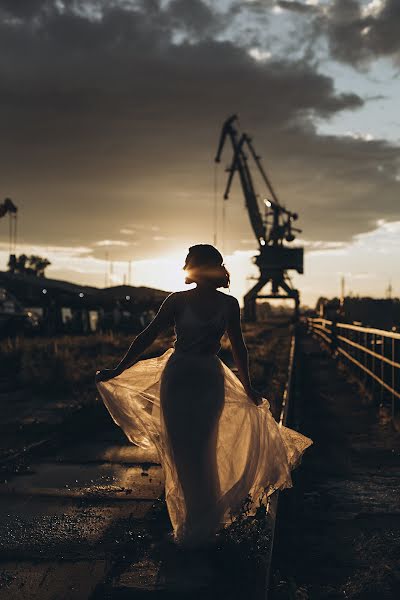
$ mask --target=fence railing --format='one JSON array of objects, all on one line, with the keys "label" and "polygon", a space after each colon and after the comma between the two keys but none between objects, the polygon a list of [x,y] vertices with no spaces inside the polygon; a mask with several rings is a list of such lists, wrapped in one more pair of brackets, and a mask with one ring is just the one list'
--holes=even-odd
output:
[{"label": "fence railing", "polygon": [[356,325],[337,322],[321,318],[307,318],[308,329],[324,343],[329,347],[333,354],[341,358],[356,374],[365,386],[381,404],[391,403],[392,418],[398,412],[400,397],[400,333]]}]

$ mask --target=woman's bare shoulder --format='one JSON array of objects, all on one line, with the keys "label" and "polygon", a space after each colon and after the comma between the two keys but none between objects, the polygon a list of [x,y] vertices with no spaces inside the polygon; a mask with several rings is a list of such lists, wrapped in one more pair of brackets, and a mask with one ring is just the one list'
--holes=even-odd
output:
[{"label": "woman's bare shoulder", "polygon": [[221,300],[225,305],[226,309],[230,312],[234,312],[238,310],[239,308],[239,303],[236,297],[218,291],[219,295],[220,293]]},{"label": "woman's bare shoulder", "polygon": [[167,299],[171,305],[175,308],[180,308],[183,304],[184,303],[187,296],[187,292],[186,290],[184,291],[180,291],[172,292],[167,298]]}]

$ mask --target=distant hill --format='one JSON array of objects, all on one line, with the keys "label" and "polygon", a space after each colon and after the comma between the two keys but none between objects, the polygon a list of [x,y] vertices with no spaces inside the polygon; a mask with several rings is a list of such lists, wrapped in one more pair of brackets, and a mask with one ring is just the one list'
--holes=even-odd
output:
[{"label": "distant hill", "polygon": [[160,299],[161,302],[170,292],[143,286],[136,287],[127,285],[121,285],[97,290],[101,297],[123,300],[128,296],[132,299],[138,300],[155,299]]},{"label": "distant hill", "polygon": [[17,297],[19,301],[25,305],[36,303],[41,304],[50,297],[56,300],[71,303],[71,301],[78,302],[84,301],[93,304],[107,304],[127,299],[139,303],[161,303],[170,292],[142,286],[137,287],[127,285],[123,285],[101,288],[77,284],[66,281],[44,277],[40,277],[30,274],[15,274],[5,271],[0,271],[0,287],[4,287]]}]

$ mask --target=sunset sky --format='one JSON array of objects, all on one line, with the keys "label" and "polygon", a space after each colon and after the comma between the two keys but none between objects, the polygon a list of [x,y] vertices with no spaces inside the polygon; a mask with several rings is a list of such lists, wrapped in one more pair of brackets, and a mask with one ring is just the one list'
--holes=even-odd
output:
[{"label": "sunset sky", "polygon": [[[183,288],[182,264],[189,244],[214,241],[215,154],[222,122],[232,113],[239,113],[241,126],[250,133],[283,204],[299,213],[300,243],[306,248],[305,275],[293,277],[305,304],[313,304],[320,295],[338,295],[341,275],[345,275],[347,292],[382,297],[390,279],[397,297],[400,293],[400,0],[106,0],[0,0],[0,183],[0,199],[11,197],[19,209],[17,253],[38,253],[52,260],[47,276],[98,286],[105,285],[106,253],[113,262],[112,284],[121,284],[131,259],[131,283],[172,290]],[[248,277],[257,273],[250,260],[258,247],[249,224],[238,180],[234,181],[222,232],[222,197],[230,155],[227,151],[216,176],[219,214],[217,240],[232,274],[232,293],[241,296],[252,284]],[[5,269],[8,258],[8,218],[0,219],[0,269]]]}]

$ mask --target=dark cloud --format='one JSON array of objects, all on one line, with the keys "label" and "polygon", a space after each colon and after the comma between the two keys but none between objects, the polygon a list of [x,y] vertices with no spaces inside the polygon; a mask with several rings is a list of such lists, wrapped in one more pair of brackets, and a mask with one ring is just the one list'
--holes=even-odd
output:
[{"label": "dark cloud", "polygon": [[369,59],[369,52],[366,46],[365,31],[366,24],[361,11],[361,6],[357,0],[334,0],[324,16],[320,22],[322,25],[322,30],[327,36],[331,53],[333,57],[342,62],[354,64],[360,64]]},{"label": "dark cloud", "polygon": [[280,8],[298,13],[305,14],[315,13],[319,12],[319,8],[316,6],[307,4],[294,0],[278,0],[276,3]]},{"label": "dark cloud", "polygon": [[370,28],[366,34],[366,43],[370,50],[377,55],[396,55],[397,61],[400,59],[400,3],[396,0],[387,0],[383,3],[382,10],[374,17],[368,17],[366,26]]},{"label": "dark cloud", "polygon": [[[63,9],[37,2],[37,19],[31,11],[15,23],[5,19],[0,26],[0,99],[1,107],[0,172],[5,194],[15,198],[23,207],[22,214],[24,239],[43,243],[86,244],[101,239],[115,239],[121,227],[134,227],[135,223],[155,223],[160,226],[160,237],[190,238],[192,231],[203,231],[206,238],[212,222],[212,162],[222,120],[230,113],[238,111],[264,157],[282,198],[301,213],[306,237],[316,239],[348,239],[352,234],[373,227],[378,217],[392,218],[397,208],[399,150],[382,142],[318,136],[313,123],[316,117],[328,118],[344,110],[358,109],[364,102],[356,93],[338,94],[331,78],[318,72],[307,60],[273,57],[268,61],[255,61],[239,43],[223,40],[224,16],[198,0],[189,13],[186,2],[175,0],[162,9],[157,1],[148,1],[129,6],[122,3],[65,3]],[[230,235],[244,238],[242,205],[237,191]],[[143,240],[147,254],[154,250],[151,239]]]},{"label": "dark cloud", "polygon": [[[312,38],[314,42],[321,37],[327,40],[331,56],[338,61],[349,64],[359,68],[367,68],[372,61],[380,57],[390,57],[396,64],[400,64],[400,0],[384,0],[368,5],[358,0],[334,0],[328,3],[319,5],[308,5],[296,0],[278,0],[277,5],[289,12],[297,13],[311,19],[314,27]],[[304,36],[309,34],[309,21],[305,26]]]},{"label": "dark cloud", "polygon": [[22,19],[30,18],[42,12],[52,8],[54,4],[52,0],[0,0],[0,16],[2,13],[5,18],[10,17],[14,17]]},{"label": "dark cloud", "polygon": [[172,0],[167,11],[167,18],[171,18],[171,24],[193,36],[201,38],[205,36],[210,37],[221,28],[215,13],[206,5],[200,0],[192,0],[188,4],[187,0]]},{"label": "dark cloud", "polygon": [[321,7],[316,11],[315,23],[317,35],[326,36],[332,57],[342,62],[351,64],[357,67],[366,67],[372,61],[380,57],[391,57],[397,65],[400,61],[400,2],[396,0],[384,0],[369,7],[358,0],[335,0],[325,8]]}]

